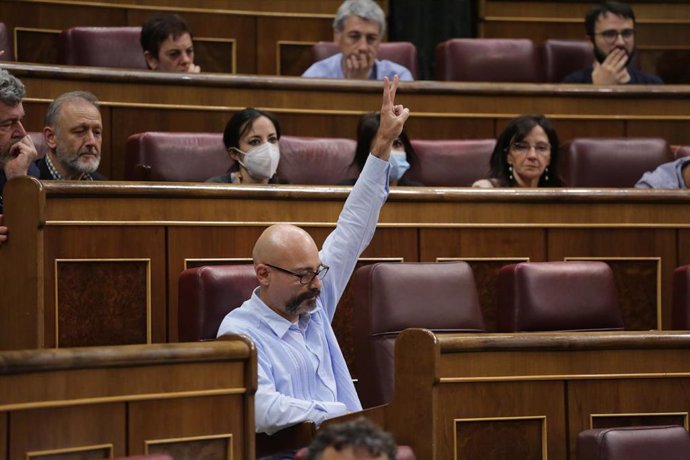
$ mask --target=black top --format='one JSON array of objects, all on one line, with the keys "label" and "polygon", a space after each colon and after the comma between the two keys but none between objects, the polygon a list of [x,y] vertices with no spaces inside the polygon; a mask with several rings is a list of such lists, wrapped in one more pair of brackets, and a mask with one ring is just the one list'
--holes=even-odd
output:
[{"label": "black top", "polygon": [[[627,84],[663,84],[661,78],[655,75],[646,73],[632,68],[627,68],[628,72],[631,78]],[[566,76],[562,83],[573,84],[592,84],[592,78],[593,66],[576,71]]]}]

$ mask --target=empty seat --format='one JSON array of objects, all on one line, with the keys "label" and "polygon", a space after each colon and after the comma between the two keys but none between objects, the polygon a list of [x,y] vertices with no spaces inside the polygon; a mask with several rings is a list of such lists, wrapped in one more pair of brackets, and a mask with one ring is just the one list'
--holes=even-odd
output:
[{"label": "empty seat", "polygon": [[427,328],[436,332],[479,332],[485,329],[472,270],[466,262],[446,263],[378,263],[359,268],[353,276],[353,333],[355,357],[358,379],[357,389],[363,406],[369,407],[389,402],[393,396],[394,380],[394,345],[396,336],[406,328],[415,327]]},{"label": "empty seat", "polygon": [[10,39],[10,35],[8,29],[4,23],[0,22],[0,50],[3,54],[0,54],[0,61],[15,61],[14,51]]},{"label": "empty seat", "polygon": [[594,59],[592,46],[591,42],[584,40],[571,40],[549,39],[543,44],[543,58],[545,69],[546,82],[558,83],[562,82],[565,77],[574,72],[592,65]]},{"label": "empty seat", "polygon": [[[414,79],[418,79],[418,66],[417,51],[415,45],[410,42],[385,42],[380,44],[377,58],[381,60],[389,60],[405,67],[410,71]],[[312,50],[312,60],[315,62],[322,60],[340,52],[338,45],[334,42],[330,41],[320,41],[313,45]]]},{"label": "empty seat", "polygon": [[148,69],[139,40],[141,27],[73,27],[62,32],[59,37],[60,57],[60,63],[70,65],[108,67],[140,69]]},{"label": "empty seat", "polygon": [[501,332],[616,330],[623,330],[623,323],[618,304],[618,297],[611,268],[605,262],[591,261],[572,261],[568,262],[527,262],[508,265],[501,268],[498,275],[498,291],[497,330]]},{"label": "empty seat", "polygon": [[530,39],[502,39],[472,38],[462,39],[454,38],[438,44],[435,51],[436,55],[436,79],[448,81],[507,82],[544,82],[541,55]]},{"label": "empty seat", "polygon": [[334,185],[351,178],[357,177],[358,173],[356,166],[352,164],[354,157],[356,143],[353,139],[333,138],[316,138],[289,136],[282,136],[280,140],[280,160],[276,175],[280,183],[308,185]]},{"label": "empty seat", "polygon": [[187,269],[180,274],[178,289],[178,332],[180,341],[194,341],[214,339],[224,317],[232,310],[240,306],[243,302],[251,297],[253,291],[259,284],[255,274],[253,264],[239,264],[235,265],[204,266]]},{"label": "empty seat", "polygon": [[160,132],[146,132],[132,135],[128,138],[126,146],[125,178],[129,180],[176,181],[202,182],[210,178],[227,172],[234,162],[229,156],[222,142],[222,133],[182,133]]},{"label": "empty seat", "polygon": [[563,175],[566,185],[573,187],[633,187],[645,172],[653,170],[661,164],[672,160],[672,156],[666,141],[660,138],[578,138],[562,145],[562,155]]},{"label": "empty seat", "polygon": [[410,179],[417,181],[427,186],[446,186],[469,187],[477,180],[488,177],[490,167],[489,162],[495,143],[495,139],[481,139],[477,140],[415,140],[411,141],[417,155],[418,161],[410,169],[408,173]]},{"label": "empty seat", "polygon": [[690,265],[686,265],[676,268],[673,277],[673,294],[672,317],[672,329],[683,330],[690,330]]},{"label": "empty seat", "polygon": [[618,427],[586,430],[578,434],[576,448],[577,460],[686,460],[690,458],[690,435],[682,426],[634,426],[632,427]]}]

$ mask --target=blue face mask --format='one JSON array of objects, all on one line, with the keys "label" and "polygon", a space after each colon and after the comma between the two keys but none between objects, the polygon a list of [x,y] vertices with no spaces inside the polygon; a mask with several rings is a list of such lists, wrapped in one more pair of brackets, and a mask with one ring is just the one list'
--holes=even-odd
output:
[{"label": "blue face mask", "polygon": [[391,181],[397,181],[410,169],[410,165],[406,158],[406,154],[404,150],[392,150],[390,156],[389,161],[391,165],[391,169],[390,178]]}]

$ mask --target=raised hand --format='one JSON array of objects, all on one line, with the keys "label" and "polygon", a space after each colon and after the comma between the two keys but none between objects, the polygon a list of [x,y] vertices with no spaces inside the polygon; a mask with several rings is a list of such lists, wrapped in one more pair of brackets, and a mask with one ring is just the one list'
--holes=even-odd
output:
[{"label": "raised hand", "polygon": [[3,216],[4,215],[0,214],[0,245],[2,245],[6,240],[7,242],[8,235],[8,229],[3,223]]},{"label": "raised hand", "polygon": [[400,136],[405,123],[408,118],[410,113],[409,109],[395,103],[395,97],[398,85],[398,77],[396,74],[391,83],[387,77],[384,78],[384,85],[379,127],[373,142],[371,151],[376,156],[384,160],[388,160],[392,146],[393,141]]},{"label": "raised hand", "polygon": [[594,68],[592,74],[592,83],[600,85],[611,85],[628,83],[631,78],[626,67],[628,62],[629,57],[626,50],[621,48],[615,48],[607,56],[603,63],[595,62]]}]

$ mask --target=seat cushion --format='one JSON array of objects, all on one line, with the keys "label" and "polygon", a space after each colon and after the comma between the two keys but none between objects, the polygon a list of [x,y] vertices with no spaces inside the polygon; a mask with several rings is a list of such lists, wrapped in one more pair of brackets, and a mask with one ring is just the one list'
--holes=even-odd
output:
[{"label": "seat cushion", "polygon": [[459,140],[415,140],[410,141],[419,160],[412,166],[408,174],[410,178],[427,186],[458,187],[469,187],[477,180],[488,177],[490,166],[490,159],[495,143],[495,139]]},{"label": "seat cushion", "polygon": [[578,434],[576,451],[578,460],[686,460],[690,458],[690,435],[682,426],[639,426],[637,427],[626,427],[595,429],[584,431]]},{"label": "seat cushion", "polygon": [[498,296],[497,329],[502,332],[545,331],[559,330],[568,331],[607,330],[621,330],[623,326],[612,269],[605,263],[594,261],[572,261],[568,262],[521,263],[504,266],[499,270],[498,281]]},{"label": "seat cushion", "polygon": [[356,143],[353,139],[335,138],[318,138],[287,136],[282,136],[280,140],[280,160],[276,175],[280,183],[307,185],[335,185],[358,175],[356,166],[352,164],[354,157]]},{"label": "seat cushion", "polygon": [[562,145],[562,152],[563,176],[567,185],[573,187],[633,187],[643,174],[647,171],[651,171],[662,164],[672,160],[671,152],[666,141],[660,138],[578,138]]},{"label": "seat cushion", "polygon": [[59,37],[60,63],[70,65],[126,68],[141,69],[148,69],[139,40],[142,27],[73,27],[62,32]]}]

